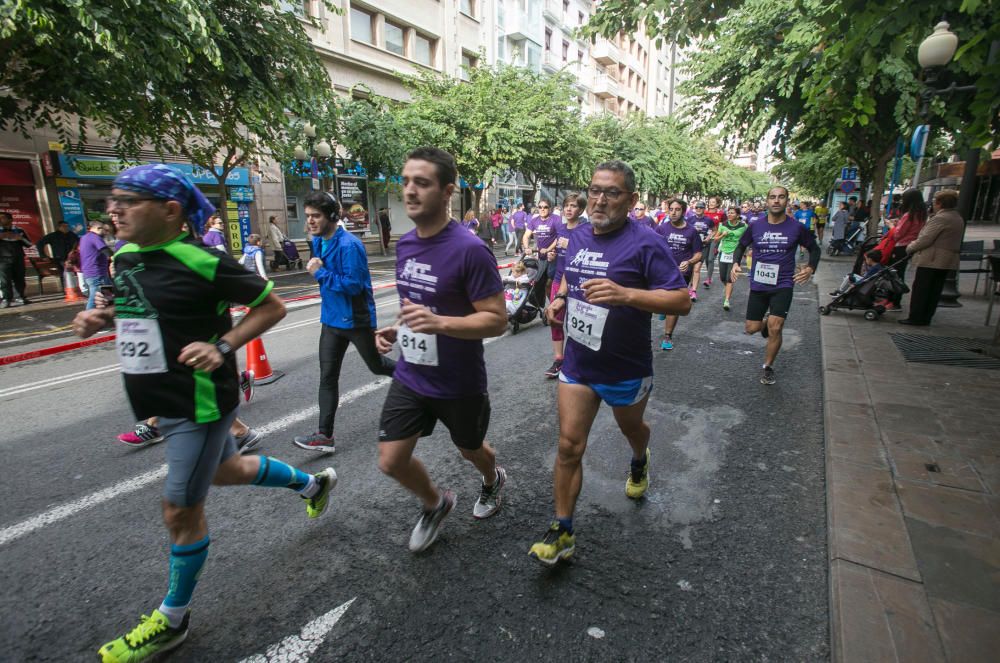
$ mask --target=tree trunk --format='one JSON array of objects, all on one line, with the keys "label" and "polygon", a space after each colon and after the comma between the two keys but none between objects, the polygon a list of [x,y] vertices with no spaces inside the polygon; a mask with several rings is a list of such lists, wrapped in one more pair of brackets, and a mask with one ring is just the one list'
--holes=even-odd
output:
[{"label": "tree trunk", "polygon": [[882,197],[886,182],[888,166],[895,154],[895,146],[890,150],[884,151],[878,158],[875,164],[872,182],[872,203],[866,230],[866,237],[876,236],[882,216]]},{"label": "tree trunk", "polygon": [[[220,205],[216,211],[224,223],[225,230],[224,235],[228,249],[232,253],[238,250],[242,250],[242,246],[235,246],[233,240],[230,228],[230,222],[228,206],[228,192],[226,184],[231,168],[224,166],[221,174],[216,173],[217,180],[221,194],[220,199]],[[206,229],[202,228],[199,232],[203,235]],[[214,167],[211,172],[215,172]]]}]

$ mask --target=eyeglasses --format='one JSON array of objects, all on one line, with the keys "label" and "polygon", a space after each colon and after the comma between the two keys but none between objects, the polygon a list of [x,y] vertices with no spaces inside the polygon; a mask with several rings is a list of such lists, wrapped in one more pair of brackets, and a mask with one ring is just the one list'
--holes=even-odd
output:
[{"label": "eyeglasses", "polygon": [[112,196],[109,198],[111,205],[115,208],[126,210],[142,202],[147,201],[159,200],[159,199],[152,197],[120,196]]},{"label": "eyeglasses", "polygon": [[592,186],[587,189],[588,197],[597,200],[603,195],[610,201],[614,201],[629,192],[627,192],[617,189],[604,189],[594,186]]},{"label": "eyeglasses", "polygon": [[541,209],[549,209],[549,206],[547,205],[539,205],[538,208]]},{"label": "eyeglasses", "polygon": [[643,212],[647,209],[644,207],[637,207],[636,206],[635,211]]}]

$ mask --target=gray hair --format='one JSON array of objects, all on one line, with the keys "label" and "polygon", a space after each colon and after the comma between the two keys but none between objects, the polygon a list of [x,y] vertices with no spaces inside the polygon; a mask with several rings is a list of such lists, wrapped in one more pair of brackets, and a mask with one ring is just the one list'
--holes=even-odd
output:
[{"label": "gray hair", "polygon": [[609,171],[623,174],[625,181],[625,187],[628,193],[634,192],[636,187],[635,174],[632,168],[626,162],[619,160],[610,160],[598,164],[595,168],[593,172],[604,171]]}]

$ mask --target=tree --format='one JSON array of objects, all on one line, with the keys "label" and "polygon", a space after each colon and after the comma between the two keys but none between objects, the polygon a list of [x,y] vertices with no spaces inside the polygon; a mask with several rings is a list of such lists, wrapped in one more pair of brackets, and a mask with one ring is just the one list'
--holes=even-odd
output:
[{"label": "tree", "polygon": [[848,164],[848,158],[837,141],[831,140],[820,148],[805,152],[801,155],[794,153],[789,158],[775,167],[775,175],[786,185],[798,192],[811,196],[825,198],[833,188],[840,168]]}]

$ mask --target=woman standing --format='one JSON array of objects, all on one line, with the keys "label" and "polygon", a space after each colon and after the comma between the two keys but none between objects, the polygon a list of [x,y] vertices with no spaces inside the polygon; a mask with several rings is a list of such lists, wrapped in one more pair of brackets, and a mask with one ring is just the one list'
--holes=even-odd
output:
[{"label": "woman standing", "polygon": [[474,235],[478,235],[479,223],[478,219],[476,219],[474,211],[470,209],[466,212],[460,225]]},{"label": "woman standing", "polygon": [[719,276],[725,287],[723,307],[725,311],[730,311],[730,300],[733,289],[733,282],[730,278],[730,272],[733,262],[733,255],[741,237],[749,227],[741,218],[740,209],[735,206],[730,206],[726,211],[726,219],[718,227],[714,236],[714,242],[717,248],[719,263]]},{"label": "woman standing", "polygon": [[[927,209],[926,204],[920,191],[916,189],[907,189],[902,195],[899,209],[902,216],[894,228],[895,246],[892,251],[889,262],[894,264],[907,256],[906,247],[917,239],[927,220]],[[906,263],[904,262],[896,268],[901,279],[905,280]]]},{"label": "woman standing", "polygon": [[911,256],[916,270],[910,298],[910,313],[907,319],[898,321],[902,324],[921,326],[929,325],[936,310],[948,271],[958,269],[960,262],[960,250],[965,225],[963,219],[955,209],[958,201],[958,192],[953,190],[940,190],[933,197],[933,213],[915,240],[906,245],[906,253]]},{"label": "woman standing", "polygon": [[[554,301],[555,296],[560,288],[565,267],[565,256],[570,233],[585,221],[581,221],[581,216],[586,208],[586,195],[571,192],[564,198],[562,223],[556,227],[556,239],[550,246],[546,255],[546,260],[551,264],[554,260],[555,268],[551,288],[550,301]],[[554,361],[552,365],[545,373],[545,378],[554,379],[558,377],[563,360],[564,334],[562,321],[565,313],[565,307],[556,314],[555,319],[549,325],[553,345]]]},{"label": "woman standing", "polygon": [[503,237],[503,221],[502,208],[498,205],[490,216],[490,222],[491,226],[490,230],[491,238],[491,243],[494,247],[498,240]]},{"label": "woman standing", "polygon": [[842,250],[847,226],[849,222],[849,218],[848,203],[843,201],[839,203],[839,209],[834,215],[831,221],[832,231],[832,236],[831,249]]}]

